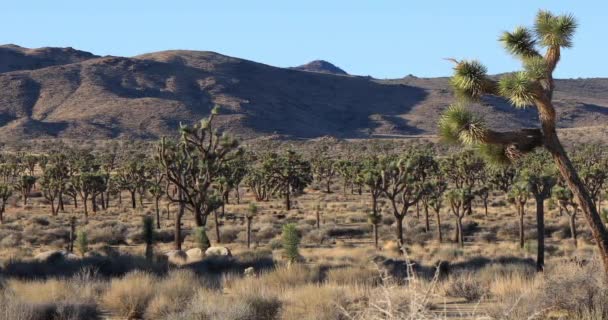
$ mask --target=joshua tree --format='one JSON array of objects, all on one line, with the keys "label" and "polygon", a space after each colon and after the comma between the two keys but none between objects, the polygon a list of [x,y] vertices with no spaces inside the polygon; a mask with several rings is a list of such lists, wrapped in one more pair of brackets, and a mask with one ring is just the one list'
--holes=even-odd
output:
[{"label": "joshua tree", "polygon": [[448,183],[438,177],[431,180],[430,184],[428,188],[429,192],[425,194],[425,199],[427,199],[429,206],[435,211],[437,228],[437,239],[440,244],[443,240],[441,225],[441,218],[440,213],[443,203],[444,194],[447,189]]},{"label": "joshua tree", "polygon": [[[116,177],[121,188],[129,191],[131,198],[131,204],[134,209],[137,207],[136,200],[136,193],[138,193],[145,189],[147,180],[147,174],[148,174],[144,155],[136,155],[129,160],[122,166],[118,169]],[[140,196],[140,205],[142,201]]]},{"label": "joshua tree", "polygon": [[401,157],[390,156],[380,160],[382,176],[382,191],[384,196],[388,199],[391,204],[394,217],[396,218],[397,236],[400,245],[403,245],[403,220],[409,208],[417,203],[423,194],[423,187],[416,172],[418,157],[411,157],[409,153],[408,155]]},{"label": "joshua tree", "polygon": [[484,184],[475,190],[475,195],[477,195],[482,201],[484,208],[484,213],[487,218],[488,214],[488,200],[490,193],[490,189],[488,185]]},{"label": "joshua tree", "polygon": [[248,208],[246,215],[246,219],[247,231],[246,229],[247,237],[247,246],[248,250],[250,248],[251,238],[251,226],[253,218],[257,215],[258,211],[258,207],[253,203],[251,203]]},{"label": "joshua tree", "polygon": [[[378,200],[382,194],[383,190],[382,186],[383,186],[382,174],[381,169],[379,165],[379,159],[376,157],[372,157],[365,159],[362,163],[362,169],[359,174],[360,178],[362,182],[368,189],[372,199],[371,211],[371,215],[379,216],[378,207]],[[369,219],[376,220],[380,219],[371,218]]]},{"label": "joshua tree", "polygon": [[[554,87],[553,73],[560,59],[562,49],[571,47],[573,36],[577,26],[576,20],[570,15],[557,16],[547,11],[540,11],[537,15],[533,30],[523,27],[518,27],[512,32],[505,32],[500,39],[508,51],[523,61],[524,71],[504,75],[498,82],[487,75],[487,69],[477,61],[456,61],[455,73],[451,82],[458,96],[475,100],[487,95],[498,95],[506,98],[516,107],[535,106],[539,116],[540,129],[526,129],[509,132],[499,132],[488,129],[481,117],[466,109],[462,104],[452,106],[443,114],[439,124],[441,135],[447,140],[470,145],[493,146],[492,148],[480,148],[496,158],[505,161],[518,158],[538,147],[544,147],[550,152],[558,170],[579,204],[598,246],[606,272],[608,272],[608,230],[603,223],[592,198],[567,155],[558,137],[556,130],[556,111],[552,102]],[[539,47],[546,49],[544,55],[539,51]]]},{"label": "joshua tree", "polygon": [[240,154],[222,165],[220,176],[218,180],[219,190],[222,196],[222,202],[221,211],[223,217],[225,210],[225,204],[228,204],[229,200],[229,195],[231,191],[235,190],[237,195],[237,199],[239,199],[239,186],[241,182],[247,174],[247,167],[246,160],[243,154]]},{"label": "joshua tree", "polygon": [[19,190],[22,196],[24,205],[28,205],[27,204],[28,197],[36,181],[36,177],[28,175],[23,175],[16,183],[15,188]]},{"label": "joshua tree", "polygon": [[462,225],[462,220],[465,215],[467,211],[467,204],[472,196],[469,190],[464,188],[458,189],[452,189],[446,193],[446,197],[449,203],[452,214],[456,217],[456,240],[460,247],[464,247],[464,237]]},{"label": "joshua tree", "polygon": [[51,203],[51,212],[53,216],[57,215],[60,208],[59,202],[56,206],[55,201],[59,199],[59,194],[62,193],[66,183],[64,178],[61,172],[56,167],[52,166],[47,166],[44,171],[43,175],[40,182],[40,186],[44,197]]},{"label": "joshua tree", "polygon": [[331,185],[336,173],[335,160],[326,155],[329,151],[329,146],[323,145],[322,147],[314,152],[311,161],[313,174],[316,181],[320,184],[325,185],[325,193],[331,193]]},{"label": "joshua tree", "polygon": [[154,219],[149,215],[144,215],[142,221],[142,234],[145,245],[145,256],[148,261],[151,261],[153,258],[153,249],[155,237],[154,223]]},{"label": "joshua tree", "polygon": [[568,189],[559,186],[553,189],[553,196],[562,210],[568,214],[569,218],[569,223],[570,227],[571,237],[575,246],[577,246],[576,216],[579,206],[575,200],[572,192]]},{"label": "joshua tree", "polygon": [[13,192],[13,190],[9,185],[5,184],[0,184],[0,224],[4,224],[4,213],[8,199],[10,198]]},{"label": "joshua tree", "polygon": [[537,259],[536,263],[537,271],[544,271],[544,238],[545,234],[544,225],[544,201],[551,196],[551,191],[557,182],[556,175],[557,173],[554,166],[551,162],[551,160],[547,153],[543,152],[534,152],[523,159],[522,169],[519,173],[520,179],[528,184],[528,189],[534,197],[536,204],[537,240]]},{"label": "joshua tree", "polygon": [[353,164],[352,161],[344,159],[339,159],[341,160],[337,160],[334,164],[334,168],[338,174],[342,178],[343,190],[343,195],[346,195],[347,185],[352,182],[353,178],[352,171]]},{"label": "joshua tree", "polygon": [[523,183],[517,183],[512,186],[508,196],[509,199],[516,207],[519,219],[519,236],[520,248],[524,248],[525,241],[524,226],[525,206],[528,200],[529,196],[529,192],[527,184]]},{"label": "joshua tree", "polygon": [[299,257],[299,253],[298,248],[300,241],[300,237],[296,228],[295,224],[290,223],[283,226],[282,235],[282,243],[285,256],[287,258],[289,265],[293,264]]},{"label": "joshua tree", "polygon": [[602,146],[598,144],[589,144],[580,149],[574,154],[573,159],[576,166],[579,170],[581,178],[590,194],[591,197],[596,205],[598,212],[601,212],[601,202],[602,190],[608,181],[608,155]]},{"label": "joshua tree", "polygon": [[152,162],[147,165],[148,177],[147,186],[148,184],[148,191],[154,199],[155,208],[156,216],[156,228],[159,229],[161,228],[160,223],[160,209],[159,204],[160,200],[165,193],[164,186],[166,185],[165,176],[164,170],[160,166],[158,162]]},{"label": "joshua tree", "polygon": [[286,211],[291,209],[291,196],[302,193],[305,187],[309,185],[312,181],[312,172],[310,163],[302,158],[299,154],[291,150],[289,150],[283,154],[272,154],[264,161],[264,170],[269,173],[271,183],[277,191],[284,198]]},{"label": "joshua tree", "polygon": [[381,220],[381,209],[376,209],[375,212],[370,213],[368,216],[368,222],[372,227],[373,232],[374,248],[377,249],[379,248],[378,243],[378,238],[379,240],[378,233],[378,225],[380,224]]},{"label": "joshua tree", "polygon": [[209,117],[192,126],[181,125],[180,130],[180,139],[177,143],[173,143],[163,138],[160,143],[158,150],[159,160],[166,173],[166,178],[181,191],[185,203],[194,215],[196,226],[205,226],[209,215],[223,204],[217,187],[223,165],[238,156],[242,151],[237,140],[225,134],[221,134],[211,125],[220,108],[216,106]]},{"label": "joshua tree", "polygon": [[85,219],[85,223],[88,223],[88,207],[87,202],[91,195],[99,193],[105,186],[105,176],[101,174],[95,173],[89,173],[87,172],[76,175],[72,177],[71,185],[75,191],[80,197],[83,203]]}]

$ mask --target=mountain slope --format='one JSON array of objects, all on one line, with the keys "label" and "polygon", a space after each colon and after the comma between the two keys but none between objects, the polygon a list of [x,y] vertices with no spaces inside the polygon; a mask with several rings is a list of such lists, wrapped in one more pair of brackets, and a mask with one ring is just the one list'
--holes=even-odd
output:
[{"label": "mountain slope", "polygon": [[0,45],[0,72],[7,72],[19,70],[33,70],[51,66],[68,64],[83,61],[98,57],[90,53],[70,48],[44,48],[30,49],[8,44],[10,45]]},{"label": "mountain slope", "polygon": [[[175,134],[179,122],[192,123],[207,115],[215,103],[221,105],[220,126],[245,138],[273,135],[295,138],[314,138],[328,135],[343,138],[366,138],[371,134],[398,135],[434,134],[439,113],[452,101],[447,78],[422,79],[413,77],[391,80],[376,80],[364,77],[344,76],[279,68],[211,52],[191,51],[163,51],[130,58],[118,57],[93,57],[78,61],[41,68],[0,73],[0,137],[5,140],[45,137],[86,138],[132,138],[155,139],[163,135]],[[587,79],[583,80],[558,80],[555,96],[561,117],[560,127],[605,125],[608,121],[608,79]],[[537,123],[534,110],[516,110],[502,100],[492,99],[474,107],[488,118],[490,124],[504,129],[533,126]],[[54,61],[73,61],[68,58],[55,57]]]}]

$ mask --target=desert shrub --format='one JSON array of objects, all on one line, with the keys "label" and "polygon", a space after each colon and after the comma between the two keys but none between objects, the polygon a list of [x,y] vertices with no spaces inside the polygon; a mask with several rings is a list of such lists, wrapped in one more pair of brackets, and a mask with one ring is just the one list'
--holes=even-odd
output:
[{"label": "desert shrub", "polygon": [[48,226],[50,223],[47,218],[38,216],[31,218],[30,222],[36,225],[43,226]]},{"label": "desert shrub", "polygon": [[257,232],[256,233],[256,238],[262,240],[269,240],[275,237],[278,233],[278,231],[270,224],[265,224],[261,226],[260,226]]},{"label": "desert shrub", "polygon": [[395,219],[393,216],[385,215],[382,219],[382,224],[387,225],[385,226],[390,226],[395,223],[396,220]]},{"label": "desert shrub", "polygon": [[322,229],[315,229],[305,234],[303,238],[302,237],[302,242],[305,243],[316,245],[320,245],[329,238],[326,236],[326,231]]},{"label": "desert shrub", "polygon": [[157,279],[149,273],[136,271],[123,276],[125,277],[112,279],[109,287],[102,297],[102,302],[105,307],[120,316],[132,318],[142,318],[149,303],[154,296],[154,285]]},{"label": "desert shrub", "polygon": [[109,245],[118,245],[126,243],[128,228],[123,225],[112,225],[114,226],[96,227],[91,227],[87,229],[87,231],[89,238],[92,243],[105,243]]},{"label": "desert shrub", "polygon": [[327,236],[330,237],[344,237],[349,238],[358,237],[366,235],[369,231],[367,227],[365,226],[362,226],[358,227],[334,227],[327,229]]},{"label": "desert shrub", "polygon": [[240,228],[236,226],[225,226],[220,230],[220,234],[221,242],[224,243],[231,243],[235,241],[238,237],[238,235],[242,228]]},{"label": "desert shrub", "polygon": [[83,256],[88,252],[88,248],[89,244],[88,237],[86,231],[79,231],[78,233],[77,231],[76,242],[76,248],[79,253]]},{"label": "desert shrub", "polygon": [[485,231],[481,232],[479,232],[476,236],[477,239],[481,241],[489,243],[493,243],[497,241],[497,236],[495,232]]},{"label": "desert shrub", "polygon": [[170,314],[178,312],[184,309],[188,304],[199,288],[200,282],[195,273],[189,270],[176,270],[171,272],[156,285],[154,297],[150,301],[146,309],[146,319],[160,319]]},{"label": "desert shrub", "polygon": [[380,284],[381,280],[380,273],[376,270],[371,268],[359,267],[347,267],[345,268],[334,268],[329,270],[326,274],[326,280],[328,283],[340,285],[358,285],[375,286]]},{"label": "desert shrub", "polygon": [[463,298],[467,301],[477,301],[484,297],[488,295],[488,290],[486,286],[478,280],[474,274],[470,273],[463,273],[456,275],[449,278],[446,285],[445,290],[446,295],[452,297]]}]

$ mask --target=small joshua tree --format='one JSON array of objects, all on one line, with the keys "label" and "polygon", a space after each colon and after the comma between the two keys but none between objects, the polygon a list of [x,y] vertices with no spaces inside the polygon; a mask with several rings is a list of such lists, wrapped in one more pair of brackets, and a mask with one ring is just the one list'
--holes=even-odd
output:
[{"label": "small joshua tree", "polygon": [[455,189],[451,190],[446,193],[446,197],[449,203],[452,213],[456,219],[456,240],[460,247],[464,247],[464,238],[462,224],[462,220],[465,215],[467,211],[467,205],[472,197],[472,196],[468,189]]},{"label": "small joshua tree", "polygon": [[82,231],[78,231],[76,238],[76,247],[79,253],[83,256],[87,253],[89,249],[88,246],[89,245],[88,238],[86,231],[80,230]]},{"label": "small joshua tree", "polygon": [[250,203],[246,215],[246,219],[247,231],[246,229],[247,237],[247,248],[250,248],[251,238],[251,226],[253,218],[257,215],[258,211],[258,207],[254,203]]},{"label": "small joshua tree", "polygon": [[204,227],[196,227],[194,231],[194,236],[195,242],[197,246],[203,253],[211,246],[210,242],[208,238]]},{"label": "small joshua tree", "polygon": [[380,224],[381,220],[381,216],[379,211],[382,209],[377,209],[376,212],[371,212],[373,213],[368,214],[368,223],[372,226],[373,232],[374,248],[378,250],[378,225]]},{"label": "small joshua tree", "polygon": [[519,234],[520,248],[524,248],[525,243],[524,226],[525,206],[527,202],[529,197],[529,193],[528,186],[523,183],[519,183],[513,185],[508,195],[508,199],[515,204],[517,211],[519,219]]},{"label": "small joshua tree", "polygon": [[148,261],[151,261],[153,258],[153,249],[155,237],[154,220],[151,215],[145,215],[142,220],[142,234],[145,245],[145,256]]},{"label": "small joshua tree", "polygon": [[576,216],[579,207],[575,200],[573,195],[571,191],[565,188],[561,187],[557,187],[553,190],[552,194],[561,209],[566,212],[569,217],[569,222],[571,234],[571,237],[575,246],[577,246]]},{"label": "small joshua tree", "polygon": [[8,185],[4,184],[0,184],[0,224],[4,223],[4,212],[6,207],[6,203],[11,196],[13,192],[13,189]]},{"label": "small joshua tree", "polygon": [[299,252],[298,247],[300,242],[300,238],[295,224],[290,223],[283,226],[282,235],[282,244],[285,256],[288,260],[288,264],[290,265],[296,262],[299,257]]},{"label": "small joshua tree", "polygon": [[21,193],[23,200],[23,204],[27,206],[27,203],[28,197],[36,181],[36,177],[28,175],[23,175],[17,182],[16,187]]}]

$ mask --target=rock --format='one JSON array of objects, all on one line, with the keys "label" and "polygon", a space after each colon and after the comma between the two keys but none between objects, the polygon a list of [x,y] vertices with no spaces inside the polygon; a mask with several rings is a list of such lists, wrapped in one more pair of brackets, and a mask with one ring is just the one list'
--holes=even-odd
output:
[{"label": "rock", "polygon": [[52,251],[47,251],[37,254],[34,258],[36,261],[48,263],[53,263],[65,260],[66,252],[59,250],[50,250]]},{"label": "rock", "polygon": [[205,255],[208,256],[228,256],[228,257],[232,256],[231,251],[226,247],[218,247],[212,246],[205,251]]},{"label": "rock", "polygon": [[244,275],[247,277],[251,277],[255,276],[255,269],[253,267],[249,267],[244,270]]},{"label": "rock", "polygon": [[186,251],[187,259],[189,262],[192,261],[198,261],[202,260],[204,256],[204,252],[199,248],[193,248]]},{"label": "rock", "polygon": [[174,250],[167,252],[165,255],[167,256],[168,262],[173,263],[171,264],[181,265],[186,263],[188,258],[187,254],[184,251],[180,250]]},{"label": "rock", "polygon": [[65,253],[64,256],[65,259],[68,260],[78,260],[82,258],[77,255],[72,253]]}]

